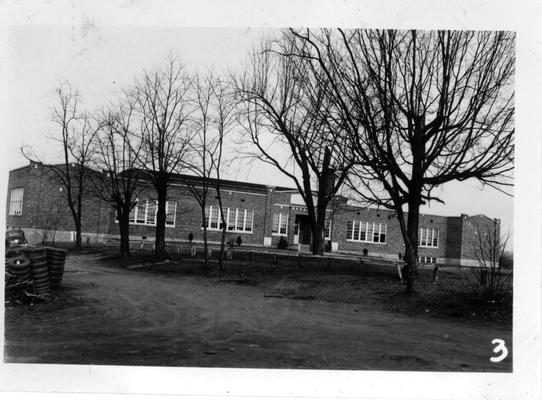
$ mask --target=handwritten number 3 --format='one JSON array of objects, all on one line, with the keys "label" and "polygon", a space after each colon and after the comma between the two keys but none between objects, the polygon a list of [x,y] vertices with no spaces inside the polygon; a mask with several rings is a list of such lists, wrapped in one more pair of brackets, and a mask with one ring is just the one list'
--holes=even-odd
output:
[{"label": "handwritten number 3", "polygon": [[495,357],[491,357],[490,360],[492,362],[497,363],[502,361],[506,358],[508,354],[508,350],[506,346],[505,345],[505,341],[501,339],[493,339],[491,343],[497,346],[493,349],[494,354],[495,353],[503,352],[501,354]]}]

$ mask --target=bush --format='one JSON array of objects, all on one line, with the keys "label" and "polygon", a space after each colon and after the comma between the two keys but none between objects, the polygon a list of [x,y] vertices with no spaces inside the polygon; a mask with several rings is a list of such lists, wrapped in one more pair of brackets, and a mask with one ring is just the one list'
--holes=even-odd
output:
[{"label": "bush", "polygon": [[500,261],[500,265],[502,269],[509,270],[513,270],[513,254],[510,252],[506,252],[501,256]]},{"label": "bush", "polygon": [[466,287],[475,294],[486,300],[490,301],[501,300],[512,295],[512,274],[508,272],[503,272],[505,263],[508,262],[508,266],[512,268],[507,256],[508,252],[505,251],[510,234],[506,234],[503,238],[500,234],[500,230],[495,228],[495,222],[492,224],[476,224],[475,236],[473,241],[473,245],[475,257],[478,263],[477,267],[469,268],[468,272],[462,273],[462,279]]},{"label": "bush", "polygon": [[282,235],[278,243],[277,248],[280,249],[287,249],[288,247],[288,243],[287,239],[283,236]]}]

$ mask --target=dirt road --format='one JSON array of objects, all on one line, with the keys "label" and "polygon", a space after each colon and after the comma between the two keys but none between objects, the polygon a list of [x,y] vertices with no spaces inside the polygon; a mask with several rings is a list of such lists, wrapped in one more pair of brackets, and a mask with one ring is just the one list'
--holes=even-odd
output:
[{"label": "dirt road", "polygon": [[354,369],[360,370],[487,371],[511,372],[512,367],[511,356],[499,363],[491,363],[493,338],[501,338],[511,347],[511,336],[508,330],[473,326],[457,322],[381,311],[369,306],[267,297],[261,287],[217,282],[216,278],[163,276],[141,271],[99,266],[97,254],[69,256],[62,288],[52,302],[7,308],[5,322],[5,362],[209,367]]}]

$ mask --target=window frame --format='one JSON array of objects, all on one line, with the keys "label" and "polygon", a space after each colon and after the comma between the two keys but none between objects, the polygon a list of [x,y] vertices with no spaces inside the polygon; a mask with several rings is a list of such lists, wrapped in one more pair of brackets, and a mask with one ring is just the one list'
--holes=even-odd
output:
[{"label": "window frame", "polygon": [[[271,232],[272,236],[288,236],[289,224],[289,214],[288,212],[284,212],[278,211],[280,212],[274,212],[272,216]],[[275,215],[278,215],[278,231],[276,232],[273,231],[274,227],[273,228],[274,223]],[[283,216],[285,216],[284,231],[285,232],[282,232],[283,224]]]},{"label": "window frame", "polygon": [[[144,208],[140,202],[140,198],[135,199],[136,204],[130,212],[131,216],[133,212],[133,218],[129,215],[129,225],[148,226],[156,226],[157,218],[158,204],[158,200],[145,199]],[[167,200],[166,203],[166,215],[165,228],[175,228],[176,220],[176,201],[171,201]],[[170,225],[168,222],[168,211],[171,204],[174,204],[173,221]],[[149,221],[149,211],[151,211],[154,210],[153,222],[151,224]],[[143,218],[141,219],[139,214],[142,209],[143,211]],[[118,216],[115,220],[118,224]],[[154,205],[150,204],[154,201]]]},{"label": "window frame", "polygon": [[[353,220],[347,220],[347,229],[346,240],[347,242],[370,243],[380,245],[387,245],[387,224],[380,222],[359,221]],[[381,241],[383,234],[384,236],[384,241]],[[375,236],[376,234],[377,241],[375,241]]]},{"label": "window frame", "polygon": [[[419,227],[418,232],[418,247],[425,248],[430,248],[437,249],[439,248],[440,234],[440,230],[437,228],[433,228]],[[436,246],[434,244],[436,239]],[[436,232],[436,237],[435,235]]]},{"label": "window frame", "polygon": [[[10,197],[8,215],[11,216],[22,216],[23,209],[24,191],[24,187],[18,187],[10,189]],[[14,198],[16,193],[20,193],[20,198]]]},{"label": "window frame", "polygon": [[[226,207],[224,209],[226,225],[226,231],[232,233],[253,234],[254,210],[239,208]],[[205,211],[206,221],[202,221],[201,229],[205,228],[209,231],[221,231],[221,224],[222,218],[220,207],[218,206],[208,205]],[[231,220],[233,223],[233,229],[230,229],[231,225]],[[239,227],[238,222],[242,222]],[[215,224],[216,222],[216,226],[211,226]]]}]

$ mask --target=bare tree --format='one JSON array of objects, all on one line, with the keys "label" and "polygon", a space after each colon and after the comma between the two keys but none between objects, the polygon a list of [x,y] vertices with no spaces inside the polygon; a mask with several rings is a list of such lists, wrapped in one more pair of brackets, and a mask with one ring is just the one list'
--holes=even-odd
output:
[{"label": "bare tree", "polygon": [[234,127],[234,123],[237,118],[235,97],[232,88],[231,82],[223,79],[214,79],[211,85],[213,97],[215,116],[214,121],[216,128],[217,145],[212,158],[216,177],[214,188],[218,199],[222,223],[221,228],[222,232],[219,259],[219,267],[222,272],[223,268],[223,262],[225,247],[226,232],[227,226],[222,199],[222,191],[221,180],[222,170],[224,166],[230,165],[230,160],[224,157],[224,151],[225,141],[232,131]]},{"label": "bare tree", "polygon": [[341,30],[288,30],[285,41],[297,43],[290,56],[304,60],[312,69],[324,72],[334,116],[340,117],[342,132],[348,137],[357,167],[349,179],[350,185],[364,201],[394,210],[398,219],[405,245],[407,266],[407,292],[412,292],[417,263],[419,207],[431,201],[443,202],[434,192],[435,188],[454,180],[463,181],[472,178],[495,188],[511,185],[514,151],[513,138],[514,94],[513,81],[515,36],[507,32]]},{"label": "bare tree", "polygon": [[96,138],[94,166],[103,173],[92,177],[94,194],[110,205],[118,222],[120,237],[120,252],[123,257],[127,257],[130,253],[129,236],[130,213],[137,204],[136,200],[139,193],[147,188],[141,172],[137,167],[139,162],[146,156],[142,152],[142,142],[134,132],[134,99],[126,95],[124,101],[118,105],[103,112],[101,116],[101,128]]},{"label": "bare tree", "polygon": [[229,164],[229,160],[224,158],[224,150],[225,140],[232,130],[235,119],[235,113],[236,105],[231,82],[219,78],[211,71],[205,77],[197,76],[195,80],[195,87],[196,109],[193,116],[195,134],[190,144],[190,161],[186,167],[199,178],[196,183],[187,181],[189,190],[199,204],[201,211],[204,240],[204,257],[205,267],[208,267],[208,237],[206,211],[209,192],[213,191],[216,195],[220,217],[221,241],[219,260],[219,269],[223,270],[222,262],[225,248],[225,241],[227,226],[221,192],[221,175],[223,167]]},{"label": "bare tree", "polygon": [[[54,91],[56,103],[51,109],[51,120],[60,128],[51,138],[60,144],[62,153],[62,164],[46,165],[54,174],[62,186],[66,189],[65,194],[68,205],[73,218],[76,235],[75,248],[81,249],[82,215],[84,211],[83,204],[87,191],[88,177],[95,172],[89,168],[93,153],[93,144],[97,133],[100,127],[96,120],[87,112],[79,111],[79,95],[68,82],[63,82]],[[40,159],[32,149],[21,149],[26,158],[33,158]]]},{"label": "bare tree", "polygon": [[151,71],[144,71],[142,78],[136,83],[131,92],[135,100],[135,108],[140,124],[140,139],[142,143],[141,154],[145,157],[138,157],[142,168],[147,172],[157,196],[156,232],[155,241],[155,255],[159,258],[165,257],[166,253],[165,239],[166,207],[167,195],[173,174],[181,169],[193,134],[189,129],[188,121],[193,107],[191,95],[192,79],[186,72],[183,65],[171,55],[164,66]]},{"label": "bare tree", "polygon": [[208,269],[208,225],[206,215],[207,200],[212,183],[212,179],[215,168],[215,155],[219,149],[219,143],[213,129],[212,102],[213,93],[212,86],[212,76],[205,79],[198,75],[194,81],[195,89],[196,109],[193,118],[195,135],[189,145],[191,156],[186,168],[199,178],[197,182],[186,181],[186,183],[189,191],[195,199],[200,207],[202,222],[202,226],[204,249],[204,268]]},{"label": "bare tree", "polygon": [[512,276],[511,271],[503,271],[503,264],[506,262],[507,248],[510,236],[509,232],[501,236],[499,220],[478,220],[474,227],[474,231],[472,239],[472,250],[479,267],[471,268],[468,273],[463,275],[463,283],[476,294],[481,294],[485,300],[496,300],[501,299],[511,293]]},{"label": "bare tree", "polygon": [[290,56],[296,49],[297,43],[294,37],[285,35],[281,40],[264,43],[259,51],[253,53],[249,69],[241,78],[237,79],[237,92],[243,104],[243,116],[241,122],[249,142],[256,148],[250,155],[275,167],[293,181],[307,207],[312,235],[312,254],[323,254],[323,236],[326,218],[326,208],[345,180],[352,165],[343,155],[345,145],[344,136],[336,134],[341,128],[337,123],[338,119],[333,114],[328,94],[327,77],[319,70],[312,68],[301,58]]}]

